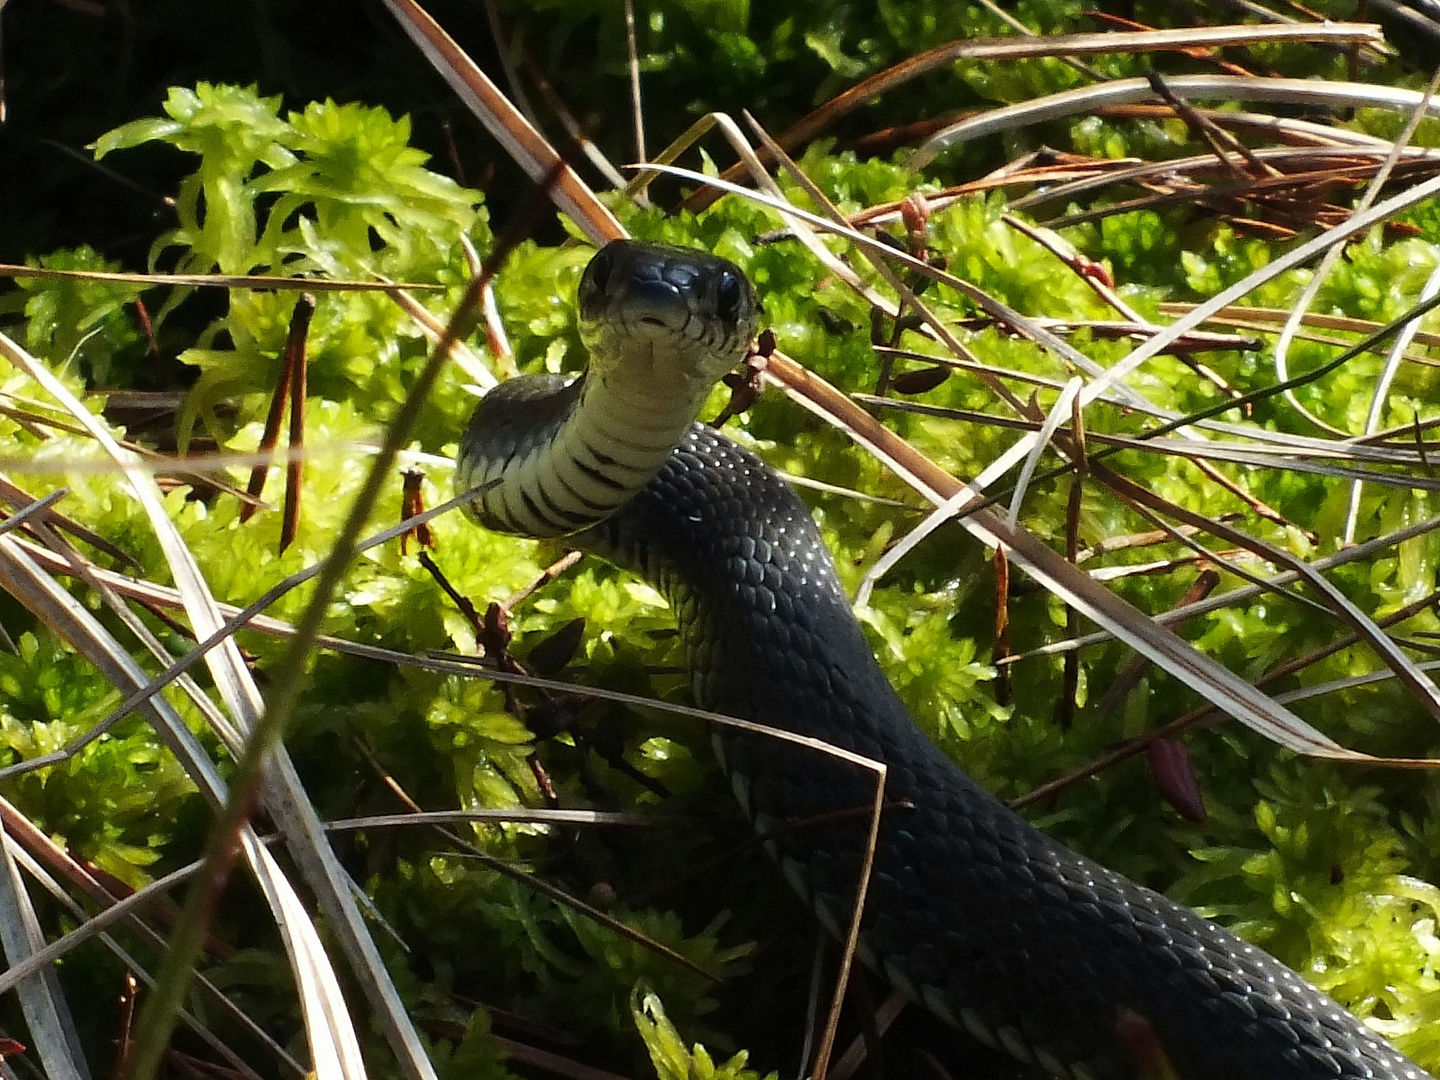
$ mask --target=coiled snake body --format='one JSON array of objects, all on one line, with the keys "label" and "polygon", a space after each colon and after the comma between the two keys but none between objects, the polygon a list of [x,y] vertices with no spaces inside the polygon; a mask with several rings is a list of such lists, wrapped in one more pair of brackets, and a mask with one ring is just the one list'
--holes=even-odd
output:
[{"label": "coiled snake body", "polygon": [[[607,244],[586,269],[579,292],[582,333],[591,352],[591,370],[573,383],[552,375],[512,380],[483,399],[461,443],[457,487],[497,481],[472,507],[488,527],[535,536],[560,536],[647,576],[669,597],[684,635],[696,698],[705,707],[811,736],[888,763],[887,798],[914,807],[886,815],[859,943],[862,961],[944,1021],[1058,1078],[1120,1080],[1140,1076],[1120,1018],[1141,1016],[1185,1080],[1315,1080],[1334,1077],[1418,1080],[1426,1074],[1288,968],[1213,923],[1048,839],[969,778],[920,732],[877,665],[806,507],[762,461],[694,420],[713,381],[742,358],[757,324],[754,291],[736,266],[708,254],[624,241]],[[807,819],[869,804],[873,776],[822,755],[769,741],[723,735],[717,749],[743,807],[759,828],[782,819]],[[834,823],[778,835],[768,845],[790,882],[834,934],[847,923],[869,826],[841,812]]]}]

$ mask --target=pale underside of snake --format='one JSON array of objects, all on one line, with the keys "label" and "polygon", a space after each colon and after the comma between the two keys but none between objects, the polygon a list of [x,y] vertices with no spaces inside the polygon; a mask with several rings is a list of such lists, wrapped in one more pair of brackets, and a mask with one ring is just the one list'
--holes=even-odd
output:
[{"label": "pale underside of snake", "polygon": [[[579,379],[544,376],[511,380],[483,398],[462,441],[456,476],[460,491],[494,480],[471,509],[489,528],[536,537],[560,537],[647,577],[668,596],[683,635],[696,699],[703,707],[806,735],[887,763],[886,799],[908,808],[883,821],[858,948],[865,964],[946,1023],[1051,1075],[1079,1080],[1122,1080],[1142,1075],[1120,1018],[1141,1017],[1184,1080],[1317,1080],[1330,1077],[1418,1080],[1427,1074],[1284,965],[1215,924],[1047,838],[968,777],[919,730],[875,661],[807,508],[762,460],[694,421],[713,383],[744,356],[756,328],[758,308],[752,286],[734,264],[704,253],[619,240],[600,250],[578,288],[581,329],[592,363]],[[767,845],[789,881],[834,935],[847,923],[862,865],[869,825],[843,813],[873,799],[872,775],[804,749],[745,736],[716,736],[717,751],[743,808],[760,829],[781,820],[835,816],[834,824],[776,836]]]}]

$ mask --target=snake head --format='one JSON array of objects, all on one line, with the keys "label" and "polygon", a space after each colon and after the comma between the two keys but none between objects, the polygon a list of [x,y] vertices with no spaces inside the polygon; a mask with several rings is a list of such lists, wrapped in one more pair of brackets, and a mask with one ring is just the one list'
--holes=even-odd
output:
[{"label": "snake head", "polygon": [[601,248],[584,270],[578,291],[581,336],[591,355],[591,372],[604,380],[619,378],[649,382],[693,384],[700,393],[743,359],[757,328],[759,305],[753,288],[741,269],[728,260],[701,251],[619,239]]}]

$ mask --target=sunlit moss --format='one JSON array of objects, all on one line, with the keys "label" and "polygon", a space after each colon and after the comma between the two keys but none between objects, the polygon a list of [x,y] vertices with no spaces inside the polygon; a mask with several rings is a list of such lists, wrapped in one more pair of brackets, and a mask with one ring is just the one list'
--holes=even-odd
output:
[{"label": "sunlit moss", "polygon": [[[1205,825],[1186,824],[1162,804],[1136,761],[1075,786],[1036,818],[1056,835],[1128,873],[1196,904],[1282,956],[1433,1066],[1440,1060],[1435,1011],[1437,796],[1415,778],[1294,761],[1254,735],[1227,725],[1188,740],[1211,813]],[[324,103],[292,114],[248,90],[204,86],[171,94],[166,118],[129,125],[100,143],[107,152],[159,138],[199,158],[182,189],[181,227],[155,240],[155,258],[190,269],[389,277],[443,288],[416,296],[443,315],[466,275],[458,237],[491,244],[480,197],[434,175],[407,145],[408,127],[377,110]],[[514,714],[492,685],[317,653],[289,744],[327,816],[395,810],[387,779],[427,807],[539,805],[547,781],[565,802],[713,811],[721,793],[699,726],[645,711],[549,702],[551,729]],[[355,839],[364,887],[418,957],[392,957],[412,1001],[494,1000],[635,1051],[635,1023],[662,1077],[751,1077],[743,1055],[720,1063],[679,1036],[741,1046],[746,1033],[725,1029],[709,982],[521,887],[482,862],[408,833]],[[1064,661],[1048,656],[1012,668],[1012,699],[1002,704],[991,654],[996,602],[988,555],[950,525],[883,580],[864,619],[882,664],[925,728],[992,790],[1017,796],[1200,703],[1191,690],[1154,670],[1107,716],[1096,705],[1132,655],[1114,643],[1081,653],[1077,721],[1067,733],[1054,722]],[[304,511],[295,543],[280,555],[277,513],[241,524],[235,499],[170,493],[166,504],[217,596],[239,604],[324,556],[368,469],[368,449],[404,397],[429,346],[390,299],[370,294],[322,294],[312,327]],[[462,829],[465,840],[523,872],[562,881],[715,975],[764,964],[752,951],[753,914],[779,894],[645,896],[661,873],[679,878],[711,856],[704,829],[601,840],[533,825]],[[68,764],[10,783],[5,792],[75,850],[136,883],[154,862],[188,855],[174,827],[197,797],[149,730],[131,718]],[[880,374],[867,308],[792,240],[758,241],[781,223],[759,207],[728,198],[700,217],[624,210],[636,235],[707,247],[741,261],[756,283],[782,347],[843,388],[870,389]],[[567,678],[688,701],[672,616],[654,590],[591,559],[512,613],[516,656],[578,618],[586,628]],[[901,500],[906,506],[806,494],[849,587],[919,518],[920,500],[844,438],[771,394],[728,429],[790,473]],[[1267,264],[1279,249],[1202,216],[1170,210],[1119,214],[1065,233],[1113,271],[1128,302],[1149,313],[1163,300],[1198,300]],[[1239,527],[1303,558],[1333,552],[1349,504],[1347,485],[1296,472],[1223,466],[1227,476],[1291,523],[1265,521],[1188,459],[1126,450],[1108,463],[1162,497],[1208,516],[1243,513]],[[237,292],[182,357],[201,371],[185,417],[238,451],[256,447],[294,301],[287,293]],[[1005,223],[1006,197],[990,193],[935,212],[929,241],[950,269],[1026,315],[1105,318],[1108,309],[1067,266]],[[476,650],[476,629],[425,569],[393,543],[356,559],[327,616],[326,632],[411,653]],[[43,629],[19,621],[19,655],[0,655],[0,746],[8,764],[68,742],[113,706],[115,692]],[[78,349],[89,379],[131,386],[144,353],[126,292],[35,280],[25,283],[25,340],[78,389],[75,325],[98,331]],[[573,287],[590,249],[522,244],[505,262],[495,293],[522,371],[577,371],[585,362],[575,330]],[[1192,620],[1180,632],[1248,679],[1326,644],[1342,630],[1292,599],[1267,597]],[[1377,233],[1355,243],[1320,295],[1319,310],[1384,321],[1412,304],[1439,257],[1433,234],[1394,242]],[[560,549],[488,534],[454,514],[435,522],[437,563],[480,610],[532,582]],[[1383,686],[1332,694],[1301,706],[1304,716],[1338,739],[1376,753],[1422,755],[1434,750],[1433,720],[1400,692]],[[1433,589],[1440,542],[1431,534],[1331,577],[1362,609],[1381,616]],[[159,573],[160,557],[143,517],[113,475],[72,470],[64,508]],[[817,146],[804,155],[804,168],[845,211],[900,197],[922,184],[902,167]],[[944,467],[970,477],[1017,437],[996,425],[897,415],[886,420]],[[441,379],[410,449],[425,466],[428,505],[450,495],[449,455],[472,400],[453,371]],[[1298,393],[1327,422],[1358,433],[1382,359],[1367,355]],[[1220,392],[1174,358],[1156,358],[1128,381],[1158,406],[1182,412],[1213,403]],[[965,345],[987,363],[1064,381],[1063,360],[995,325],[963,331]],[[1017,651],[1066,636],[1064,607],[1017,577],[1008,616]],[[99,460],[91,446],[0,417],[0,453],[63,466]],[[879,62],[848,9],[790,47],[810,50],[836,69]],[[1371,483],[1361,502],[1360,539],[1427,517],[1433,498]],[[1082,545],[1154,527],[1090,480],[1079,501]],[[1178,133],[1075,121],[1074,144],[1105,155],[1178,148]],[[482,1014],[445,1014],[464,1034],[440,1056],[453,1074],[501,1075]],[[1040,476],[1018,510],[1025,526],[1059,545],[1073,479]],[[1197,577],[1191,564],[1113,586],[1144,611],[1172,608]],[[1384,424],[1436,414],[1433,368],[1404,367]],[[1240,391],[1273,384],[1271,355],[1260,349],[1209,354],[1205,361]],[[921,37],[953,32],[952,5],[881,5],[886,22]],[[933,404],[1002,415],[991,388],[959,372],[925,396]],[[1359,646],[1336,653],[1279,690],[1365,673],[1376,662]],[[1093,430],[1143,433],[1147,417],[1100,405],[1086,416]],[[1250,302],[1283,310],[1295,303],[1308,271],[1269,283]],[[230,961],[236,984],[268,986],[282,977],[272,958]],[[970,299],[937,286],[925,298],[950,321],[978,314]],[[1104,566],[1139,564],[1185,554],[1173,544],[1107,555]],[[1103,368],[1130,347],[1085,334],[1071,341]],[[1290,370],[1307,372],[1334,354],[1328,346],[1297,342]],[[282,646],[250,631],[241,638],[263,673]],[[402,500],[398,476],[386,485],[373,525],[393,522]],[[1253,422],[1274,429],[1297,424],[1290,410],[1262,401]],[[1029,15],[1060,25],[1074,5],[1030,4]],[[311,595],[301,587],[270,612],[293,619]],[[1031,93],[1037,67],[986,93]],[[54,265],[98,265],[83,251],[55,255]],[[1440,630],[1428,612],[1403,624],[1404,632]],[[187,300],[179,293],[158,312],[163,328]],[[742,28],[752,12],[730,3],[722,14]],[[642,979],[660,998],[630,998]],[[29,394],[14,376],[0,390]],[[592,747],[629,765],[615,770]],[[918,334],[902,344],[934,351]]]}]

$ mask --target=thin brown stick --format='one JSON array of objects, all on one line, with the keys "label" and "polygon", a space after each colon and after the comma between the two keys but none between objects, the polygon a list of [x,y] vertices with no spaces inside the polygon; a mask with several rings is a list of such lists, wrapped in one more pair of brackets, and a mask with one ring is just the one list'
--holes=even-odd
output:
[{"label": "thin brown stick", "polygon": [[634,0],[624,0],[627,50],[627,64],[629,79],[634,140],[635,160],[643,164],[647,159],[643,104],[641,88]]},{"label": "thin brown stick", "polygon": [[824,1031],[816,1051],[812,1075],[815,1080],[825,1080],[838,1029],[841,1009],[858,945],[862,919],[869,885],[872,878],[879,831],[885,802],[885,783],[889,768],[882,762],[875,762],[876,787],[871,818],[848,929],[842,947],[840,966],[835,983],[834,995]]},{"label": "thin brown stick", "polygon": [[[1085,481],[1089,473],[1089,465],[1086,443],[1083,408],[1076,397],[1071,403],[1072,410],[1070,440],[1074,448],[1072,456],[1075,467],[1070,486],[1065,527],[1066,559],[1072,566],[1076,564],[1080,545],[1079,524]],[[1063,688],[1058,702],[1056,718],[1062,731],[1068,730],[1073,723],[1077,702],[1079,678],[1078,654],[1073,653],[1066,656],[1063,666]],[[1066,606],[1067,635],[1072,637],[1078,635],[1079,613],[1073,606]]]},{"label": "thin brown stick", "polygon": [[992,664],[996,665],[995,696],[998,704],[1009,705],[1011,698],[1011,680],[1007,661],[1011,655],[1010,638],[1010,585],[1009,560],[1003,547],[996,547],[992,562],[995,578],[996,605],[994,643],[992,647]]},{"label": "thin brown stick", "polygon": [[279,550],[283,553],[295,539],[299,527],[304,471],[305,410],[308,399],[308,365],[307,356],[308,328],[316,306],[315,297],[303,293],[297,302],[286,352],[285,367],[290,386],[290,419],[289,444],[291,455],[288,461]]},{"label": "thin brown stick", "polygon": [[[1146,74],[1152,88],[1175,112],[1195,136],[1208,145],[1223,168],[1237,178],[1248,178],[1248,174],[1236,165],[1231,155],[1237,155],[1244,159],[1256,175],[1275,177],[1281,175],[1277,170],[1259,160],[1251,149],[1207,118],[1172,90],[1160,74],[1152,69]],[[1235,74],[1249,74],[1243,71]]]},{"label": "thin brown stick", "polygon": [[[1116,676],[1095,707],[1095,714],[1099,719],[1107,716],[1121,704],[1151,665],[1144,657],[1134,656]],[[1199,602],[1207,597],[1219,585],[1220,574],[1211,567],[1204,567],[1179,601],[1181,605]],[[1074,656],[1079,654],[1071,651],[1067,656]]]},{"label": "thin brown stick", "polygon": [[[842,117],[904,83],[962,60],[989,60],[1010,61],[1040,57],[1093,55],[1147,51],[1183,51],[1194,48],[1279,41],[1384,42],[1378,25],[1326,24],[1190,28],[1144,32],[1055,35],[1032,38],[1006,38],[976,41],[964,40],[947,43],[905,60],[850,87],[787,129],[776,140],[788,152],[809,141]],[[699,211],[715,200],[716,192],[699,192],[688,203],[690,209]],[[735,183],[745,174],[741,166],[733,166],[722,173],[722,179]]]},{"label": "thin brown stick", "polygon": [[0,278],[32,278],[86,280],[123,284],[153,285],[180,288],[213,288],[276,291],[336,292],[375,291],[394,294],[403,291],[442,291],[446,286],[436,284],[343,280],[257,275],[190,274],[146,274],[122,272],[53,269],[14,264],[0,263]]},{"label": "thin brown stick", "polygon": [[512,610],[540,589],[557,579],[580,562],[584,555],[582,551],[570,550],[548,566],[531,582],[501,602],[500,607],[506,611]]},{"label": "thin brown stick", "polygon": [[[315,309],[314,299],[303,293],[292,310],[286,345],[283,352],[258,449],[261,454],[271,455],[278,444],[281,425],[295,385],[296,356],[303,356],[310,321]],[[252,517],[260,503],[269,469],[269,463],[257,463],[252,469],[245,493],[249,500],[242,504],[239,514],[240,523],[245,523]],[[287,545],[282,540],[281,551]]]}]

